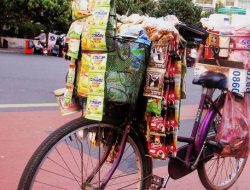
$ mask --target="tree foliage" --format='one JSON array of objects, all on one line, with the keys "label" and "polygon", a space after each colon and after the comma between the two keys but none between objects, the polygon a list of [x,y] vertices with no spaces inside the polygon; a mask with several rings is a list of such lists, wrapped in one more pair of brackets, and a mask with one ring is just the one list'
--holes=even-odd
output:
[{"label": "tree foliage", "polygon": [[157,4],[155,0],[116,0],[117,9],[117,13],[121,15],[129,15],[135,13],[142,15],[145,14],[152,16],[154,16],[155,13],[157,8]]},{"label": "tree foliage", "polygon": [[35,23],[40,23],[45,26],[45,31],[48,32],[53,30],[60,31],[65,31],[69,26],[71,20],[70,17],[71,10],[70,8],[70,4],[69,0],[29,0],[28,5],[28,10],[30,17],[33,21]]},{"label": "tree foliage", "polygon": [[[42,29],[49,32],[54,30],[60,32],[67,32],[70,23],[72,22],[71,17],[71,13],[70,0],[0,0],[0,36],[2,36],[3,28],[8,30],[8,35],[12,34],[18,37],[31,37],[35,35]],[[146,14],[150,16],[157,16],[159,17],[169,15],[169,14],[176,15],[181,21],[192,24],[196,24],[199,22],[201,14],[201,8],[194,5],[191,0],[158,0],[160,1],[152,0],[116,0],[117,12],[119,14],[125,14],[129,15],[135,13],[141,14]]]},{"label": "tree foliage", "polygon": [[159,4],[158,9],[156,13],[157,16],[174,15],[176,15],[179,20],[186,23],[191,24],[198,25],[198,24],[200,21],[201,16],[202,8],[195,5],[192,1],[193,0],[159,0]]},{"label": "tree foliage", "polygon": [[25,0],[0,0],[0,36],[2,33],[4,28],[7,28],[12,27],[18,22],[22,22],[25,18],[24,14],[26,11],[25,4]]}]

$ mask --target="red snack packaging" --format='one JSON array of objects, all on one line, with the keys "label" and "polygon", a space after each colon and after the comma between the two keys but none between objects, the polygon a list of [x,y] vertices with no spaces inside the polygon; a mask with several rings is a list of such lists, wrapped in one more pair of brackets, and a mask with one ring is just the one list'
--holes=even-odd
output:
[{"label": "red snack packaging", "polygon": [[157,116],[152,116],[150,120],[150,131],[152,131],[162,133],[164,134],[166,131],[166,122],[162,116],[160,115],[155,115]]}]

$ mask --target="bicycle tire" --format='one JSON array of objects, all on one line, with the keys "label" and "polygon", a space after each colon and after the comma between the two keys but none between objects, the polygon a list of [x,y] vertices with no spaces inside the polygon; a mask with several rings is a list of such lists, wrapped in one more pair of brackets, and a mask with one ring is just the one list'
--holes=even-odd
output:
[{"label": "bicycle tire", "polygon": [[[221,157],[219,154],[215,154],[213,158],[209,159],[211,160],[206,160],[199,164],[199,166],[197,169],[200,180],[204,187],[208,190],[226,190],[230,188],[237,180],[241,174],[244,168],[247,161],[248,157],[244,158],[236,158],[232,157],[236,161],[238,165],[241,161],[240,166],[237,165],[235,169],[235,173],[230,173],[230,175],[228,170],[234,170],[233,165],[231,158],[231,157]],[[213,117],[210,122],[210,125],[207,136],[210,140],[214,140],[217,130],[221,120],[221,116],[217,113]],[[228,162],[230,163],[230,167],[231,168],[227,167],[225,172],[219,171],[221,172],[217,171],[224,168],[224,163],[227,163],[227,159],[231,159]],[[216,161],[217,163],[217,169],[211,180],[209,176],[213,169],[214,169],[215,163]],[[210,168],[206,168],[206,166],[209,162],[213,162],[214,157],[217,160],[208,167]],[[222,108],[224,103],[223,101],[223,105],[221,102],[221,105],[217,105],[220,111],[221,111]],[[224,177],[226,177],[225,181],[222,182],[220,179]],[[220,177],[217,180],[219,184],[215,184],[216,182],[216,177]]]},{"label": "bicycle tire", "polygon": [[[95,125],[100,125],[99,123],[81,118],[72,121],[64,125],[55,131],[44,140],[34,153],[27,164],[19,181],[18,190],[30,190],[34,179],[34,177],[37,177],[37,171],[42,163],[45,162],[44,160],[45,156],[46,158],[50,157],[46,155],[52,151],[53,147],[57,145],[59,141],[65,138],[65,137],[78,129],[82,128],[85,130],[88,126]],[[130,138],[134,144],[139,152],[138,157],[142,173],[140,181],[141,179],[140,189],[142,190],[146,189],[150,182],[150,177],[152,174],[152,160],[146,156],[146,149],[142,144],[136,133],[131,130],[127,142]],[[112,125],[112,122],[107,122],[103,123],[102,122],[101,126]],[[120,130],[114,127],[114,129],[118,131]]]}]

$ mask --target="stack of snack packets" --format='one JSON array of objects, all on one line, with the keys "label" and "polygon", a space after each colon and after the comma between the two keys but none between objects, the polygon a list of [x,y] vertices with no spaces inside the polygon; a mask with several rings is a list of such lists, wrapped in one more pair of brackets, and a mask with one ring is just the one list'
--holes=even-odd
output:
[{"label": "stack of snack packets", "polygon": [[91,15],[91,11],[89,9],[87,0],[75,0],[71,2],[72,4],[72,19],[74,20],[72,24],[71,25],[66,38],[66,42],[68,45],[68,50],[67,54],[71,59],[71,61],[69,65],[69,69],[67,77],[66,86],[66,88],[59,89],[53,92],[56,96],[62,115],[66,115],[74,113],[80,110],[80,108],[79,104],[75,102],[74,95],[75,86],[76,64],[79,57],[80,45],[81,40],[81,36],[85,21],[85,18]]},{"label": "stack of snack packets", "polygon": [[179,113],[181,85],[181,62],[178,49],[179,37],[178,31],[174,27],[174,25],[161,19],[156,19],[152,18],[144,23],[146,33],[148,37],[152,42],[149,66],[146,75],[146,85],[144,89],[144,96],[146,96],[148,100],[146,111],[147,111],[145,116],[148,124],[147,129],[147,136],[149,153],[153,158],[164,159],[169,156],[176,157],[177,149],[177,137],[179,122]]},{"label": "stack of snack packets", "polygon": [[111,4],[114,4],[109,0],[90,0],[88,6],[92,14],[88,17],[84,19],[84,25],[81,36],[81,59],[79,60],[78,71],[77,88],[77,92],[79,96],[87,98],[87,102],[84,117],[88,119],[101,121],[103,116],[104,101],[105,83],[105,76],[107,60],[108,55],[107,50],[106,37],[107,35],[108,23],[110,23],[110,11],[112,7]]}]

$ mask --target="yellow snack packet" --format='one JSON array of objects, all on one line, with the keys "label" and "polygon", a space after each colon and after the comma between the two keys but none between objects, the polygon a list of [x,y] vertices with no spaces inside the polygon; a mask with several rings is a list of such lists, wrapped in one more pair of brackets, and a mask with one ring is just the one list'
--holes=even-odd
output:
[{"label": "yellow snack packet", "polygon": [[78,21],[74,21],[71,25],[69,30],[67,34],[67,38],[79,38],[80,40],[80,36],[82,33],[83,27],[85,24],[86,20],[76,20]]},{"label": "yellow snack packet", "polygon": [[90,18],[91,20],[90,25],[93,26],[107,26],[108,21],[109,17],[109,15],[110,7],[98,7],[93,10],[93,13],[91,17]]},{"label": "yellow snack packet", "polygon": [[67,55],[72,58],[77,59],[78,57],[79,50],[80,46],[80,39],[70,38],[68,42],[68,51]]},{"label": "yellow snack packet", "polygon": [[107,53],[98,53],[100,54],[94,53],[82,53],[82,58],[81,62],[82,70],[86,71],[90,71],[105,72],[106,68],[107,58]]},{"label": "yellow snack packet", "polygon": [[109,7],[110,5],[111,0],[89,0],[88,9],[91,10],[92,10],[97,7]]},{"label": "yellow snack packet", "polygon": [[106,43],[106,27],[99,27],[95,28],[91,26],[89,30],[83,30],[82,39],[82,49],[85,50],[92,50],[105,51],[107,50]]},{"label": "yellow snack packet", "polygon": [[69,71],[68,72],[67,79],[66,83],[69,85],[74,85],[76,71],[76,67],[74,61],[75,61],[73,58],[69,66]]},{"label": "yellow snack packet", "polygon": [[87,102],[85,114],[85,118],[93,120],[101,121],[103,116],[104,101],[104,97],[98,96],[90,96],[87,98]]},{"label": "yellow snack packet", "polygon": [[91,15],[91,10],[87,9],[89,8],[89,5],[88,0],[73,0],[72,3],[72,19],[75,20],[83,18],[88,16]]},{"label": "yellow snack packet", "polygon": [[105,73],[103,72],[89,72],[89,88],[88,95],[103,96],[104,96],[105,82]]},{"label": "yellow snack packet", "polygon": [[68,105],[72,103],[73,89],[73,85],[66,85],[66,89],[64,95],[64,105]]},{"label": "yellow snack packet", "polygon": [[77,91],[79,96],[87,97],[86,96],[88,95],[89,89],[89,73],[87,72],[81,71],[81,74],[80,72],[77,86]]}]

